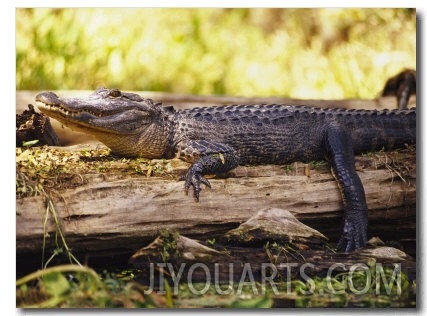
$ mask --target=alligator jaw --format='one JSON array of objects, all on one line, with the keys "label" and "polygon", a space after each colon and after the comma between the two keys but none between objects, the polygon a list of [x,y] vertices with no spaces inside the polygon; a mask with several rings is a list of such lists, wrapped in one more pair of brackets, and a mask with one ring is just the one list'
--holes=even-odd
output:
[{"label": "alligator jaw", "polygon": [[[147,119],[150,114],[146,111],[130,106],[125,108],[108,106],[108,103],[102,99],[91,98],[83,99],[74,98],[66,99],[59,98],[54,92],[42,92],[36,96],[35,101],[40,111],[44,114],[57,120],[63,124],[73,129],[82,131],[91,134],[96,137],[98,133],[106,134],[133,134],[137,133],[141,123]],[[106,106],[101,109],[98,105],[105,102]]]},{"label": "alligator jaw", "polygon": [[83,114],[87,114],[96,117],[104,117],[116,114],[121,112],[120,109],[100,111],[97,107],[91,106],[80,106],[76,107],[79,101],[78,99],[70,99],[67,103],[65,100],[61,100],[55,93],[51,92],[44,92],[37,95],[35,99],[36,103],[41,111],[47,115],[58,113],[56,114],[69,118],[74,116],[78,116]]},{"label": "alligator jaw", "polygon": [[46,115],[58,121],[64,125],[74,130],[85,132],[92,135],[96,136],[97,133],[110,133],[114,132],[110,129],[97,126],[91,124],[94,118],[98,118],[98,116],[94,114],[89,111],[85,111],[81,110],[78,111],[67,108],[59,103],[60,104],[47,104],[36,100],[36,104],[41,112]]}]

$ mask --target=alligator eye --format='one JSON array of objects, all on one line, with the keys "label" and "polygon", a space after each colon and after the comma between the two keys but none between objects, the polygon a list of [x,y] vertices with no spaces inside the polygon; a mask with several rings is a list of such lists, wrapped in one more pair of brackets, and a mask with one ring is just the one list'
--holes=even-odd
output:
[{"label": "alligator eye", "polygon": [[115,97],[120,97],[122,95],[120,90],[118,89],[113,89],[109,90],[108,96],[110,97],[117,98]]}]

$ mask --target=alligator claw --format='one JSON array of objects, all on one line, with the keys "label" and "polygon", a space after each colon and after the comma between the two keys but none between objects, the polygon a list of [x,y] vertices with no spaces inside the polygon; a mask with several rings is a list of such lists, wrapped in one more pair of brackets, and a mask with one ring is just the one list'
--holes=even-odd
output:
[{"label": "alligator claw", "polygon": [[367,241],[366,225],[356,225],[352,222],[348,220],[345,220],[344,225],[343,233],[336,247],[338,251],[343,251],[347,253],[363,247],[366,245]]},{"label": "alligator claw", "polygon": [[203,177],[200,173],[190,168],[187,173],[179,178],[180,180],[184,180],[185,182],[185,193],[188,194],[188,192],[191,186],[193,187],[193,195],[197,203],[199,201],[200,192],[202,189],[200,184],[202,183],[211,189],[211,185],[207,179]]}]

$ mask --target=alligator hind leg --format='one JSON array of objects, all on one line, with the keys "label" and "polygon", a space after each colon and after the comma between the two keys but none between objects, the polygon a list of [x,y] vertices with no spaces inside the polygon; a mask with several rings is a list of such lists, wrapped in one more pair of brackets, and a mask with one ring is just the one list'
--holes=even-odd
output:
[{"label": "alligator hind leg", "polygon": [[364,189],[361,181],[355,170],[353,148],[350,136],[344,130],[333,128],[328,130],[325,137],[325,154],[326,158],[331,164],[332,172],[338,183],[342,196],[344,211],[344,225],[342,235],[337,245],[337,249],[340,251],[350,252],[358,248],[364,247],[367,241],[367,229],[368,221],[367,208]]}]

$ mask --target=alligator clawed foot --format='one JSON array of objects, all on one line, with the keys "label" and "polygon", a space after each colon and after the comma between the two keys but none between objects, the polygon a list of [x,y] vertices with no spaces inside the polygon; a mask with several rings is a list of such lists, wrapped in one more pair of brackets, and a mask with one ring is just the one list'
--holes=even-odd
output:
[{"label": "alligator clawed foot", "polygon": [[188,196],[188,192],[191,186],[193,187],[193,195],[196,202],[199,202],[200,192],[202,190],[201,186],[201,182],[202,183],[211,189],[211,185],[207,179],[203,177],[200,173],[191,169],[189,169],[187,173],[184,175],[180,176],[179,180],[181,180],[185,181],[185,192]]},{"label": "alligator clawed foot", "polygon": [[366,228],[362,227],[365,225],[357,225],[345,219],[344,229],[336,248],[338,252],[339,251],[347,253],[363,247],[367,244],[367,237]]}]

